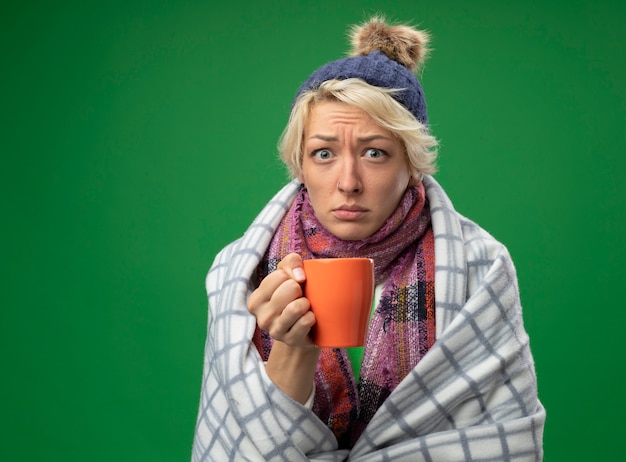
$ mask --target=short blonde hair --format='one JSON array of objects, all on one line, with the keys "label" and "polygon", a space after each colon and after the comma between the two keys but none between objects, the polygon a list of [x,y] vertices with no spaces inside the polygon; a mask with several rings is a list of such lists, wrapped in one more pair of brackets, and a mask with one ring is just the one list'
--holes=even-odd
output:
[{"label": "short blonde hair", "polygon": [[324,101],[337,101],[361,108],[366,112],[382,127],[388,130],[402,142],[408,162],[412,168],[412,173],[416,180],[421,180],[422,174],[431,174],[436,173],[437,141],[429,132],[427,127],[416,119],[411,112],[393,98],[393,94],[402,89],[386,89],[373,86],[359,79],[351,78],[343,80],[329,80],[320,84],[318,88],[303,92],[297,99],[292,109],[288,123],[281,136],[279,143],[279,152],[292,177],[296,177],[301,173],[303,156],[303,142],[306,128],[311,111],[315,104]]}]

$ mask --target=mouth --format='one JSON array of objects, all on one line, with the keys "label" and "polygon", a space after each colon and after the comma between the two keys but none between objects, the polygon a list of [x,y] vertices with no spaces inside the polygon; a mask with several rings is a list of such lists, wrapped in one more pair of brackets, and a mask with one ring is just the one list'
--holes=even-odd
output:
[{"label": "mouth", "polygon": [[332,210],[333,215],[337,218],[341,220],[349,221],[353,221],[358,220],[364,216],[368,211],[367,209],[356,205],[343,205]]}]

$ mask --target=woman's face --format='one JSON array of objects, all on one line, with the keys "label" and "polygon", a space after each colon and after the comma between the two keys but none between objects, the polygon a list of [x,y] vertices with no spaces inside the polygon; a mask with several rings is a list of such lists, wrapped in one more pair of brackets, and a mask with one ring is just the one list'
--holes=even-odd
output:
[{"label": "woman's face", "polygon": [[307,188],[316,217],[329,232],[344,240],[357,240],[367,238],[379,230],[389,216],[394,212],[412,177],[401,141],[390,132],[376,124],[368,114],[359,108],[341,102],[327,101],[316,104],[312,109],[304,134],[302,170],[298,178]]}]

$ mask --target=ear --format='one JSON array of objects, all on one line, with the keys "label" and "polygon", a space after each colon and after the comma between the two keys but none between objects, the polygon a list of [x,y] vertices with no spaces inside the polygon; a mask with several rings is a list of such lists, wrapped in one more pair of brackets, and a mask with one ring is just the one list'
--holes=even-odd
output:
[{"label": "ear", "polygon": [[410,169],[409,172],[410,173],[409,186],[414,186],[412,187],[418,186],[422,179],[422,174],[414,169]]},{"label": "ear", "polygon": [[300,181],[300,183],[305,185],[305,181],[304,176],[302,172],[303,171],[300,171],[297,176],[298,180]]}]

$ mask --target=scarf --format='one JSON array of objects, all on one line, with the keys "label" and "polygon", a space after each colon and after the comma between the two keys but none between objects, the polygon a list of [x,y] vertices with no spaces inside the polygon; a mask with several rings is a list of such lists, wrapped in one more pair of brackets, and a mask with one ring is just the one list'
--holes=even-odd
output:
[{"label": "scarf", "polygon": [[[363,240],[349,241],[339,239],[326,230],[315,216],[305,188],[301,187],[294,201],[278,227],[258,269],[258,282],[277,267],[278,263],[289,253],[296,252],[304,259],[342,257],[365,257],[374,259],[375,279],[377,284],[384,283],[379,303],[372,315],[365,343],[360,382],[356,383],[346,348],[322,348],[315,376],[315,393],[312,410],[333,432],[341,447],[351,448],[380,406],[435,342],[434,253],[434,240],[430,219],[430,212],[423,184],[417,186],[407,188],[397,208],[375,234]],[[257,327],[253,340],[263,359],[267,360],[273,340]]]}]

